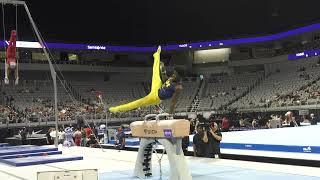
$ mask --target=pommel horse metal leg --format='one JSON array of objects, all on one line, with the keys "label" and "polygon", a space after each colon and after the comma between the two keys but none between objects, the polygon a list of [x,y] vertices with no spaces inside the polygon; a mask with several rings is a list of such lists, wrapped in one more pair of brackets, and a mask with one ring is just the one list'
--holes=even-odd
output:
[{"label": "pommel horse metal leg", "polygon": [[[159,120],[160,115],[156,116],[156,120],[148,121],[146,120],[151,117],[154,118],[154,115],[150,115],[144,119],[146,121],[138,121],[131,123],[131,130],[133,136],[141,138],[140,142],[140,146],[136,163],[134,171],[134,175],[140,178],[147,178],[152,176],[152,167],[151,162],[153,150],[153,144],[158,142],[163,145],[168,157],[170,166],[170,171],[169,180],[191,180],[192,178],[182,150],[182,137],[189,135],[190,124],[188,120]],[[161,116],[165,116],[164,114]]]}]

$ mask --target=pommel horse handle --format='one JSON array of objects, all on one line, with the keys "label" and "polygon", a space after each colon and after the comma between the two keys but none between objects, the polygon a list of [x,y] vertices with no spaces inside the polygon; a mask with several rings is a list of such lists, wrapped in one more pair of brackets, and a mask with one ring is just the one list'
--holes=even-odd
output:
[{"label": "pommel horse handle", "polygon": [[171,115],[167,113],[160,113],[162,114],[158,114],[156,117],[156,120],[159,121],[160,119],[160,117],[167,117]]},{"label": "pommel horse handle", "polygon": [[155,118],[156,120],[157,114],[149,114],[145,116],[144,121],[146,121],[150,119]]}]

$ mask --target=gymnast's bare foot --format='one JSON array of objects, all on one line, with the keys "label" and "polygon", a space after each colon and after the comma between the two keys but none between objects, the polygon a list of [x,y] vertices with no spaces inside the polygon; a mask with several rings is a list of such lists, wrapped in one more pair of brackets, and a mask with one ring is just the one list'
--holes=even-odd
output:
[{"label": "gymnast's bare foot", "polygon": [[157,52],[160,53],[161,53],[161,46],[158,46]]}]

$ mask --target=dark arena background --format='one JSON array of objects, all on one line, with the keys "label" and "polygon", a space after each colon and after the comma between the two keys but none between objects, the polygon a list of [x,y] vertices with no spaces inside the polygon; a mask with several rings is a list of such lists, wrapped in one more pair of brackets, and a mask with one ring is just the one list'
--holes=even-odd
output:
[{"label": "dark arena background", "polygon": [[122,180],[133,179],[206,180],[212,179],[227,180],[244,179],[248,180],[265,179],[320,180],[320,25],[319,2],[312,0],[307,2],[279,0],[209,1],[150,1],[144,0],[134,1],[111,0],[104,2],[92,1],[36,1],[0,0],[0,57],[2,61],[0,68],[0,180]]}]

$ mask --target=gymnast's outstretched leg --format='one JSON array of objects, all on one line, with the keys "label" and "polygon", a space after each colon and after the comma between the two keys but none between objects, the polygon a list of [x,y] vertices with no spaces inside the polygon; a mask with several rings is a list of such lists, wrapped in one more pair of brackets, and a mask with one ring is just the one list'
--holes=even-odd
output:
[{"label": "gymnast's outstretched leg", "polygon": [[161,87],[162,86],[162,82],[160,76],[160,58],[161,48],[160,45],[156,53],[154,53],[153,58],[154,56],[153,72],[152,79],[151,92],[146,96],[142,98],[135,101],[131,102],[127,104],[121,105],[116,107],[112,107],[109,109],[111,113],[112,112],[122,112],[129,111],[135,109],[139,107],[151,105],[155,105],[160,104],[160,99],[158,96],[158,91]]}]

